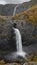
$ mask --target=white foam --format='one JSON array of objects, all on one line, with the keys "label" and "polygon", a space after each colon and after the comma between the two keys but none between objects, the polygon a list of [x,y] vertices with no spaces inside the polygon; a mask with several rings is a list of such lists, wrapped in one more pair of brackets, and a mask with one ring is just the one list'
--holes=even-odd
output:
[{"label": "white foam", "polygon": [[19,30],[16,28],[14,28],[14,29],[16,36],[16,43],[17,51],[17,55],[20,56],[25,57],[26,56],[26,52],[23,52],[22,43],[21,35]]}]

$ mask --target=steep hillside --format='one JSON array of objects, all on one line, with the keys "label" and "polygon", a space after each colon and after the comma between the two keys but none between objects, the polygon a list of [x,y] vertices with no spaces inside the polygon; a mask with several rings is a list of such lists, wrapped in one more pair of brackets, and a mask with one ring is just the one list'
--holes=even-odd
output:
[{"label": "steep hillside", "polygon": [[18,27],[22,35],[23,43],[24,45],[26,42],[27,46],[29,44],[36,44],[37,42],[37,5],[35,5],[33,6],[27,10],[21,13],[20,13],[13,17],[12,15],[12,22],[14,19],[14,21],[17,25],[17,29]]},{"label": "steep hillside", "polygon": [[[5,59],[4,55],[5,55],[5,53],[7,54],[11,53],[14,50],[14,51],[16,51],[16,47],[15,46],[16,46],[15,42],[17,41],[15,40],[16,37],[15,36],[14,30],[11,28],[14,27],[15,23],[17,28],[20,30],[21,33],[21,36],[22,36],[22,44],[23,44],[23,50],[26,51],[28,54],[31,54],[32,56],[29,58],[29,60],[35,61],[36,60],[37,61],[37,56],[36,55],[37,55],[37,5],[32,6],[31,8],[29,8],[29,9],[21,13],[17,14],[16,16],[13,17],[13,16],[0,16],[0,59]],[[2,63],[3,61],[0,61],[0,63]],[[13,49],[15,47],[15,49]],[[33,53],[35,53],[34,55]],[[10,19],[12,19],[10,20]],[[4,53],[4,52],[6,52]],[[30,58],[32,58],[30,59]],[[7,59],[6,60],[7,61]],[[13,25],[12,25],[13,24]],[[13,49],[13,50],[12,49]],[[33,55],[32,55],[33,54]],[[11,55],[10,55],[11,56]],[[36,57],[35,56],[36,56]],[[2,64],[1,64],[2,65]]]},{"label": "steep hillside", "polygon": [[17,16],[12,17],[12,19],[19,20],[27,20],[27,21],[32,23],[33,24],[37,24],[37,5],[35,5],[33,6],[29,9],[23,12],[16,15]]},{"label": "steep hillside", "polygon": [[[0,15],[7,16],[12,16],[13,14],[14,9],[16,5],[14,4],[8,4],[6,5],[0,5]],[[15,15],[16,14],[22,12],[30,8],[31,7],[33,7],[31,6],[37,4],[37,0],[31,0],[30,2],[26,2],[22,4],[17,7]]]},{"label": "steep hillside", "polygon": [[31,0],[30,2],[26,2],[22,4],[18,7],[17,6],[16,14],[20,12],[22,12],[28,9],[34,5],[37,4],[37,0]]}]

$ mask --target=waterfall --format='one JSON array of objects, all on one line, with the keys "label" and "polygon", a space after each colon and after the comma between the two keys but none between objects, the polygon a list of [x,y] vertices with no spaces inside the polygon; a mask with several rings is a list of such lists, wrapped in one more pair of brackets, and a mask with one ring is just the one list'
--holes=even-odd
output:
[{"label": "waterfall", "polygon": [[14,9],[13,14],[14,17],[16,12],[17,7],[21,4],[17,4]]},{"label": "waterfall", "polygon": [[16,36],[16,41],[17,53],[19,56],[23,56],[23,58],[26,54],[27,53],[23,52],[22,43],[20,31],[18,29],[14,28],[14,29]]},{"label": "waterfall", "polygon": [[21,52],[22,50],[22,46],[21,35],[18,29],[15,28],[14,31],[15,29],[16,39],[17,51]]},{"label": "waterfall", "polygon": [[[16,36],[16,43],[17,51],[17,55],[20,56],[24,57],[26,54],[26,52],[23,52],[22,43],[20,31],[16,28],[13,28],[15,32]],[[14,9],[13,16],[15,16],[16,10],[19,5],[20,5],[22,4],[17,4],[17,5]],[[12,22],[11,21],[11,23],[12,23]]]}]

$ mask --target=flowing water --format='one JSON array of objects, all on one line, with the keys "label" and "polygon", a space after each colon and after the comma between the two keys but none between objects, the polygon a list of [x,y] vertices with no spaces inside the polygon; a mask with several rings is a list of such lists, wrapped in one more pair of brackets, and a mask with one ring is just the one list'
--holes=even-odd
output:
[{"label": "flowing water", "polygon": [[[22,56],[24,57],[26,54],[27,53],[23,52],[22,43],[21,35],[19,30],[16,28],[14,28],[14,29],[16,36],[16,43],[17,51],[17,55]],[[19,5],[19,4],[15,6],[17,7],[14,8],[13,16],[15,16],[16,10]],[[22,4],[20,4],[20,5],[21,5]]]},{"label": "flowing water", "polygon": [[14,28],[14,29],[16,36],[16,43],[17,51],[17,55],[22,56],[24,57],[26,54],[26,52],[23,52],[22,43],[21,35],[19,30],[16,28]]},{"label": "flowing water", "polygon": [[[27,55],[26,52],[23,52],[22,43],[21,36],[20,32],[17,28],[13,27],[16,37],[16,45],[17,51],[15,52],[10,52],[12,53],[8,55],[5,57],[9,59],[8,60],[10,59],[11,61],[15,59],[17,59],[18,56],[23,58]],[[15,15],[16,10],[19,5],[18,5],[14,8],[13,15],[14,17]],[[9,19],[11,24],[12,24],[12,23],[11,19]]]},{"label": "flowing water", "polygon": [[19,5],[20,4],[17,4],[14,9],[13,16],[15,16],[16,10]]},{"label": "flowing water", "polygon": [[[21,61],[21,59],[20,60],[18,59],[20,58],[21,58],[24,59],[22,58],[26,57],[27,53],[23,51],[22,45],[22,41],[20,32],[17,28],[13,27],[16,37],[16,45],[17,51],[13,52],[9,52],[11,53],[4,56],[4,58],[10,62],[17,60],[18,61],[19,60],[20,61]],[[18,6],[18,5],[14,8],[13,17],[15,14],[16,10]],[[13,24],[10,18],[9,20],[11,24]]]}]

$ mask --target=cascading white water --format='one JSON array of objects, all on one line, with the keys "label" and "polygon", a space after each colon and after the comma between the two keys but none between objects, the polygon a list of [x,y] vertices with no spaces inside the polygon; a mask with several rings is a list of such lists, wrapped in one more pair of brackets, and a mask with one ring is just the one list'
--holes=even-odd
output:
[{"label": "cascading white water", "polygon": [[17,4],[14,9],[13,14],[14,17],[16,12],[17,7],[18,7],[22,4]]},{"label": "cascading white water", "polygon": [[22,43],[20,31],[16,28],[14,28],[14,29],[16,36],[16,43],[17,49],[17,53],[19,56],[23,56],[23,58],[26,54],[27,53],[23,52]]},{"label": "cascading white water", "polygon": [[22,52],[22,46],[21,35],[18,29],[14,28],[16,36],[16,40],[17,50],[18,52]]},{"label": "cascading white water", "polygon": [[[17,51],[17,55],[24,57],[26,54],[26,52],[23,52],[22,43],[20,31],[16,28],[13,28],[15,32],[16,36],[16,43]],[[22,4],[17,4],[15,8],[14,9],[13,16],[15,16],[15,13],[18,6]]]}]

